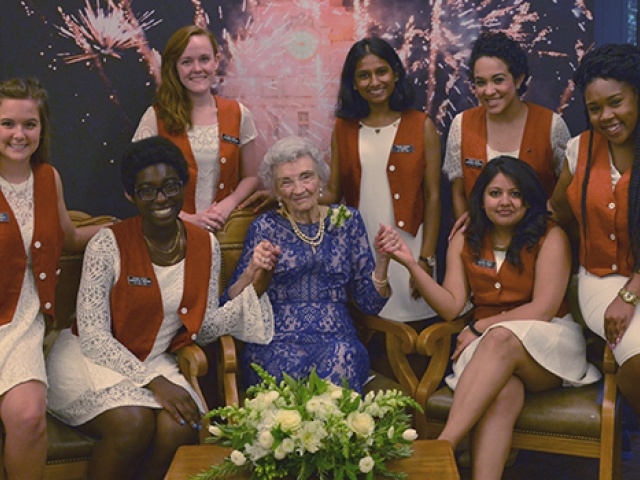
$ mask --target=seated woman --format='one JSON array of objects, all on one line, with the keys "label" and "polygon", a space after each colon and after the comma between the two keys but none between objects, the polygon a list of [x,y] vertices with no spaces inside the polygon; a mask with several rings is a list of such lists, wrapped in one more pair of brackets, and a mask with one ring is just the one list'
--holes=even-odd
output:
[{"label": "seated woman", "polygon": [[[366,313],[375,314],[381,310],[390,294],[387,276],[389,259],[377,253],[374,261],[362,218],[356,210],[342,206],[349,216],[344,222],[337,222],[328,213],[330,207],[318,205],[318,199],[322,194],[322,184],[328,180],[329,170],[318,149],[306,139],[292,136],[277,141],[266,154],[259,173],[264,184],[272,187],[280,207],[262,214],[250,226],[238,266],[231,280],[227,295],[233,299],[252,280],[246,266],[255,258],[262,256],[262,267],[274,270],[273,278],[267,292],[273,306],[275,321],[274,340],[268,345],[246,344],[242,354],[245,379],[249,385],[260,380],[250,366],[253,361],[279,378],[284,372],[294,377],[307,376],[314,366],[319,375],[339,385],[345,377],[352,388],[361,391],[369,373],[369,358],[366,350],[359,340],[346,304],[351,299]],[[256,249],[268,250],[266,255],[255,254]]]},{"label": "seated woman", "polygon": [[[186,162],[180,150],[168,139],[152,137],[131,145],[122,157],[121,172],[126,198],[137,207],[140,215],[99,232],[87,246],[78,298],[77,327],[60,333],[46,362],[50,380],[49,407],[53,415],[98,439],[89,463],[89,479],[163,478],[176,449],[181,445],[196,442],[203,407],[194,391],[179,371],[174,351],[193,342],[205,344],[228,333],[246,341],[268,344],[273,334],[273,315],[268,298],[262,295],[272,275],[254,261],[248,261],[250,281],[235,300],[219,308],[218,297],[220,262],[219,244],[212,234],[178,218],[183,205],[184,185],[189,179]],[[266,255],[262,248],[256,248],[255,257]]]},{"label": "seated woman", "polygon": [[395,233],[383,232],[378,236],[378,248],[405,266],[414,278],[421,293],[445,320],[453,320],[464,307],[469,294],[473,294],[474,320],[460,333],[453,356],[453,372],[445,381],[455,392],[448,420],[440,438],[450,441],[454,447],[471,431],[472,474],[474,479],[500,479],[509,453],[513,426],[523,406],[525,391],[542,391],[562,386],[577,386],[595,382],[600,376],[598,371],[586,361],[585,343],[581,328],[572,318],[563,300],[570,274],[570,247],[563,230],[548,220],[545,190],[532,168],[524,162],[511,157],[502,156],[490,161],[480,174],[470,196],[470,223],[465,233],[457,232],[449,245],[445,278],[442,286],[438,285],[418,264],[409,250]]}]

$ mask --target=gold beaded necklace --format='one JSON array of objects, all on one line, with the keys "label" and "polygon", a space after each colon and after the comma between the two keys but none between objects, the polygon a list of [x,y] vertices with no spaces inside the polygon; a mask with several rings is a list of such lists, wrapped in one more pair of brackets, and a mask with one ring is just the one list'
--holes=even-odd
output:
[{"label": "gold beaded necklace", "polygon": [[296,222],[286,209],[282,208],[280,211],[281,215],[288,219],[296,236],[302,240],[305,243],[309,244],[312,248],[313,253],[317,252],[316,251],[316,247],[321,244],[323,240],[325,229],[322,212],[320,209],[320,215],[318,231],[316,235],[312,237],[308,236],[302,232]]}]

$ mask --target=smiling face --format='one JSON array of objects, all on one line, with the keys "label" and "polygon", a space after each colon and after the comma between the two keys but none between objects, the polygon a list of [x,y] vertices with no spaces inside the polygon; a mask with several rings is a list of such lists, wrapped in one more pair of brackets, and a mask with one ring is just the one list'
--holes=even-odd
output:
[{"label": "smiling face", "polygon": [[394,91],[397,78],[389,63],[383,59],[373,54],[366,55],[357,63],[355,71],[354,85],[359,94],[370,104],[381,104],[388,103],[392,93]]},{"label": "smiling face", "polygon": [[474,66],[474,87],[475,94],[479,101],[486,109],[489,114],[497,115],[505,111],[515,103],[519,101],[518,90],[523,81],[523,77],[515,79],[509,71],[507,64],[502,60],[496,57],[480,57],[476,62]]},{"label": "smiling face", "polygon": [[483,197],[483,203],[485,212],[490,221],[497,227],[515,227],[524,217],[527,210],[522,194],[520,190],[512,179],[502,173],[498,173],[490,182],[485,189]]},{"label": "smiling face", "polygon": [[177,62],[176,67],[180,81],[191,95],[196,95],[209,94],[215,79],[215,73],[218,66],[218,58],[208,37],[204,35],[193,35],[189,40],[187,46]]},{"label": "smiling face", "polygon": [[287,209],[289,213],[296,221],[308,223],[312,221],[311,217],[318,206],[318,200],[321,183],[316,170],[314,161],[309,155],[305,155],[292,162],[288,162],[274,167],[274,182],[276,197],[280,199]]},{"label": "smiling face", "polygon": [[6,162],[16,163],[22,163],[28,166],[31,156],[39,148],[42,128],[37,101],[30,99],[13,99],[5,98],[0,103],[0,166]]},{"label": "smiling face", "polygon": [[606,137],[612,143],[618,145],[635,142],[635,130],[638,119],[638,95],[634,88],[627,83],[612,79],[597,78],[585,87],[584,96],[590,122],[596,130]]},{"label": "smiling face", "polygon": [[173,167],[163,163],[147,166],[138,172],[135,183],[135,193],[131,196],[127,195],[127,197],[136,207],[142,216],[143,223],[151,227],[158,227],[163,228],[174,225],[177,217],[182,208],[184,199],[184,188],[181,186],[177,195],[168,197],[161,192],[157,192],[155,199],[146,201],[141,199],[138,191],[148,188],[154,189],[163,188],[171,191],[173,186],[181,181],[180,177]]}]

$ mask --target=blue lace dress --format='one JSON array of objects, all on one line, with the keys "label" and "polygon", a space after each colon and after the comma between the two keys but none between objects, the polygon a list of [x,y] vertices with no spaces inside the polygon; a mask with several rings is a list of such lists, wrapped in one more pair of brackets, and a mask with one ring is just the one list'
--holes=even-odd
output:
[{"label": "blue lace dress", "polygon": [[[314,254],[312,247],[297,237],[288,221],[275,211],[266,212],[252,223],[247,233],[241,258],[230,283],[235,283],[250,261],[254,247],[265,238],[281,248],[281,254],[267,293],[271,302],[275,319],[275,330],[272,342],[268,345],[246,344],[242,354],[242,366],[246,386],[258,383],[259,379],[250,365],[253,361],[278,378],[285,372],[295,378],[307,376],[314,366],[320,377],[326,378],[339,385],[345,377],[351,387],[360,392],[369,375],[369,359],[367,351],[358,338],[346,304],[351,298],[362,311],[374,315],[383,308],[387,300],[379,295],[371,280],[374,263],[363,221],[357,210],[349,208],[353,215],[340,227],[331,226],[326,217],[324,238]],[[301,231],[312,238],[317,232],[318,224],[299,224]]]}]

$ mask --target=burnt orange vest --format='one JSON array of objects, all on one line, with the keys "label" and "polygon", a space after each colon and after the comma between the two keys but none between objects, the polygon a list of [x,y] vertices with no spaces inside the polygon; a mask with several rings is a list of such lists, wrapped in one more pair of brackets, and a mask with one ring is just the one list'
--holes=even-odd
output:
[{"label": "burnt orange vest", "polygon": [[[31,243],[32,267],[41,308],[47,319],[52,320],[55,313],[55,291],[59,272],[58,265],[61,254],[64,236],[59,217],[57,192],[53,167],[47,163],[33,167],[34,183],[34,231]],[[0,325],[5,325],[12,321],[20,294],[27,262],[27,257],[17,221],[4,196],[0,190],[0,263],[2,271],[0,275]]]},{"label": "burnt orange vest", "polygon": [[587,232],[586,239],[583,232],[583,221],[581,208],[582,198],[582,186],[585,175],[589,145],[589,131],[580,134],[577,165],[573,178],[566,192],[567,199],[579,225],[580,237],[580,263],[592,274],[602,276],[614,273],[629,276],[634,272],[628,229],[628,192],[631,173],[631,168],[621,176],[614,190],[612,190],[608,140],[598,133],[594,132],[590,177],[586,196]]},{"label": "burnt orange vest", "polygon": [[[146,245],[142,233],[142,219],[138,216],[112,226],[121,256],[121,273],[111,292],[112,331],[115,338],[139,358],[142,362],[151,351],[164,316],[161,294]],[[184,326],[172,341],[169,351],[174,351],[194,341],[202,325],[207,304],[212,252],[209,234],[201,229],[188,222],[184,222],[187,238],[187,245],[185,261],[184,290],[178,313]]]},{"label": "burnt orange vest", "polygon": [[[532,166],[538,175],[548,195],[551,196],[557,180],[553,163],[553,149],[551,143],[551,127],[553,115],[553,111],[531,103],[527,103],[528,111],[527,118],[519,151],[519,158]],[[482,105],[463,112],[461,128],[461,159],[466,197],[470,199],[470,193],[481,171],[487,163],[487,131],[486,110]]]},{"label": "burnt orange vest", "polygon": [[[393,144],[386,169],[393,203],[395,222],[396,226],[415,236],[424,219],[424,198],[423,185],[426,162],[424,156],[424,124],[427,114],[414,110],[407,110],[402,112],[401,120]],[[341,185],[346,204],[358,209],[362,169],[359,154],[358,142],[359,128],[359,119],[336,119],[335,130],[338,149]]]},{"label": "burnt orange vest", "polygon": [[[217,192],[213,201],[220,202],[234,191],[240,180],[240,135],[241,111],[238,102],[221,97],[215,96],[219,128],[219,153],[220,177]],[[185,130],[175,136],[167,131],[162,120],[158,117],[158,134],[171,140],[179,147],[188,163],[190,180],[185,187],[183,211],[192,214],[196,213],[195,206],[195,196],[198,168],[187,134]]]},{"label": "burnt orange vest", "polygon": [[[474,313],[474,318],[480,319],[499,314],[530,302],[532,298],[535,278],[535,264],[538,254],[546,236],[546,233],[531,251],[524,247],[520,254],[523,266],[522,273],[511,263],[504,261],[499,271],[495,271],[496,264],[491,241],[489,234],[484,240],[479,260],[475,259],[469,244],[465,242],[462,253],[462,257],[470,288],[473,293]],[[562,317],[568,313],[568,306],[565,299],[555,316]],[[547,233],[552,228],[552,224],[548,225]]]}]

